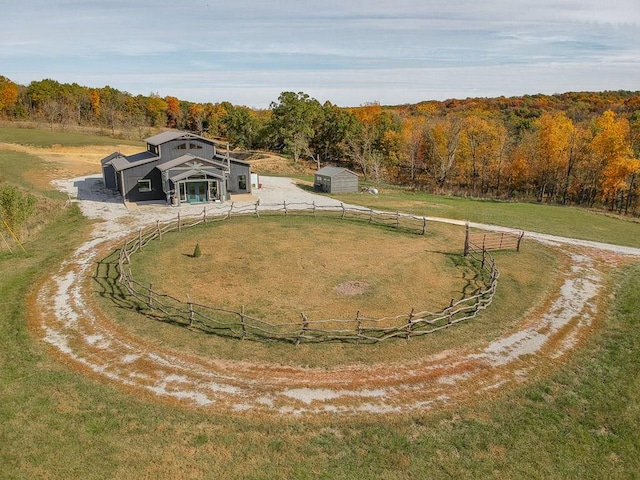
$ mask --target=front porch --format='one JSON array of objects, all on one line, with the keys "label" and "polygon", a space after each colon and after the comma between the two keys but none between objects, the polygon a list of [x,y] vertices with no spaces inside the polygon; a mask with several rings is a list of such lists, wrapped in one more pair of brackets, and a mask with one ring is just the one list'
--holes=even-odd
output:
[{"label": "front porch", "polygon": [[169,193],[168,203],[178,206],[184,203],[192,204],[209,203],[218,201],[222,202],[228,199],[226,184],[227,180],[226,175],[222,171],[222,175],[198,169],[180,172],[169,176]]}]

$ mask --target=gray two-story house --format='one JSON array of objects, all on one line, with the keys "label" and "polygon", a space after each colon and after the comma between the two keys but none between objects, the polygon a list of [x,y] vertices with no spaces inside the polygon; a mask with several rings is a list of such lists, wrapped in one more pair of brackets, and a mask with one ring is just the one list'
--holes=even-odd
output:
[{"label": "gray two-story house", "polygon": [[116,152],[102,159],[102,173],[105,186],[121,194],[125,202],[163,200],[172,205],[179,205],[183,203],[199,203],[228,200],[231,194],[251,193],[250,165],[246,162],[230,157],[228,149],[220,153],[213,141],[191,133],[179,131],[168,131],[146,139],[147,151],[127,156]]}]

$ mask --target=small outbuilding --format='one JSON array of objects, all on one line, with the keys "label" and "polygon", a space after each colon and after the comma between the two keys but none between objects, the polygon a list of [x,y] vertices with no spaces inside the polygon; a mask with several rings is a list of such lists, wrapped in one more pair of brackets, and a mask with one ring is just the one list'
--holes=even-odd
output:
[{"label": "small outbuilding", "polygon": [[358,174],[344,167],[338,167],[328,166],[320,169],[314,174],[314,189],[328,193],[358,193]]}]

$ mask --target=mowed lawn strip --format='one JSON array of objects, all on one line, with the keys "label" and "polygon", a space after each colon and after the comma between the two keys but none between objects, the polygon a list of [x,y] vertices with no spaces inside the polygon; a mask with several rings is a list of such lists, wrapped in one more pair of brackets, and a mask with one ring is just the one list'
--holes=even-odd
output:
[{"label": "mowed lawn strip", "polygon": [[640,248],[640,220],[629,217],[619,217],[600,211],[568,206],[481,200],[408,191],[392,187],[381,189],[380,195],[362,194],[347,194],[335,196],[346,203],[354,203],[376,209],[392,211],[397,210],[423,216],[450,218],[460,220],[509,227],[516,229]]}]

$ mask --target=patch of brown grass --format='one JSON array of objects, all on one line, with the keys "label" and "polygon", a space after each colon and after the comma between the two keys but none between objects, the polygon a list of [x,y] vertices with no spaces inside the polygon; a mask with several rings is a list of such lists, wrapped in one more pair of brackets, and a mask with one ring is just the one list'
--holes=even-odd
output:
[{"label": "patch of brown grass", "polygon": [[[243,341],[202,334],[142,316],[133,311],[115,307],[109,299],[95,296],[97,303],[107,316],[121,328],[162,348],[167,347],[186,354],[224,359],[296,366],[318,366],[403,364],[421,359],[426,355],[435,355],[460,348],[471,349],[478,347],[517,327],[523,316],[543,306],[557,276],[555,254],[546,247],[530,242],[519,252],[497,252],[496,256],[501,275],[497,294],[490,308],[476,318],[435,334],[412,338],[409,342],[401,340],[366,346],[337,343],[288,345],[278,342],[265,342]],[[208,238],[218,247],[218,242],[229,242],[230,247],[242,251],[244,265],[250,265],[256,255],[256,251],[243,251],[239,246],[248,239],[258,237],[264,244],[262,248],[268,248],[268,242],[279,244],[280,258],[286,258],[291,263],[295,257],[288,252],[303,250],[293,242],[271,239],[263,229],[263,219],[234,218],[228,224],[231,239],[221,235],[223,223],[201,229],[190,229],[194,234],[191,240],[187,239],[188,230],[183,231],[177,241],[165,235],[159,243],[157,251],[148,246],[134,262],[134,275],[138,275],[142,281],[149,282],[151,278],[141,270],[154,265],[156,255],[167,255],[164,274],[159,270],[154,273],[154,289],[164,289],[165,282],[173,282],[185,299],[190,285],[198,283],[205,294],[215,296],[214,274],[198,274],[198,260],[187,256],[192,254],[196,241],[203,242]],[[464,228],[433,223],[426,238],[413,236],[409,239],[421,244],[424,254],[439,258],[445,266],[455,258],[450,253],[457,254],[464,237]],[[396,242],[405,235],[360,224],[361,228],[374,230],[387,241],[380,244],[384,252],[369,257],[368,264],[385,263],[379,257],[389,251],[403,252]],[[236,285],[254,295],[265,295],[264,303],[273,299],[254,287],[252,291],[253,276],[237,274]],[[369,297],[365,294],[342,298],[352,302],[351,315],[364,306],[364,315],[368,312]],[[416,281],[413,287],[425,300],[431,292],[415,277],[405,276],[405,283]],[[293,275],[282,275],[290,285],[290,292],[300,296],[299,283]],[[214,251],[203,247],[204,264],[218,265]],[[177,282],[172,278],[176,269],[173,260],[183,266],[182,278],[188,285]],[[161,252],[177,242],[182,245],[173,255]],[[440,307],[443,300],[448,304],[449,298],[432,298],[434,307]],[[461,283],[459,277],[448,279],[459,288]],[[546,266],[548,276],[540,275],[541,264]],[[291,221],[289,231],[295,231],[293,218],[287,218]],[[343,223],[338,219],[326,221],[335,224]],[[349,279],[336,278],[336,285]],[[242,303],[231,301],[232,306],[238,308]],[[186,267],[191,268],[192,276],[186,275]],[[307,218],[311,223],[322,219]],[[295,238],[287,235],[287,240]]]},{"label": "patch of brown grass", "polygon": [[309,162],[305,160],[301,160],[297,163],[290,159],[270,153],[265,152],[261,152],[253,155],[247,159],[251,166],[253,172],[265,175],[289,175],[312,174],[316,170],[316,166],[315,162]]},{"label": "patch of brown grass", "polygon": [[[312,320],[337,318],[354,319],[359,310],[362,316],[379,317],[410,313],[413,308],[437,310],[446,307],[451,298],[460,299],[470,274],[468,269],[457,267],[443,252],[462,242],[452,230],[437,236],[404,235],[363,224],[329,219],[296,217],[290,218],[263,217],[235,219],[171,237],[166,236],[133,261],[134,277],[153,284],[154,288],[184,299],[189,295],[195,302],[239,310],[241,305],[246,306],[246,312],[274,323],[298,322],[302,312]],[[356,295],[344,295],[344,285],[367,285]],[[193,259],[190,255],[196,243],[200,245],[202,257]]]},{"label": "patch of brown grass", "polygon": [[25,175],[32,184],[39,189],[44,190],[50,189],[50,182],[57,179],[72,178],[93,174],[101,174],[101,167],[100,160],[115,151],[119,151],[126,155],[136,153],[142,149],[138,146],[122,145],[110,146],[106,145],[100,146],[88,146],[76,147],[56,145],[49,148],[28,146],[16,144],[0,143],[0,148],[27,153],[38,157],[46,163],[35,170],[28,171]]}]

